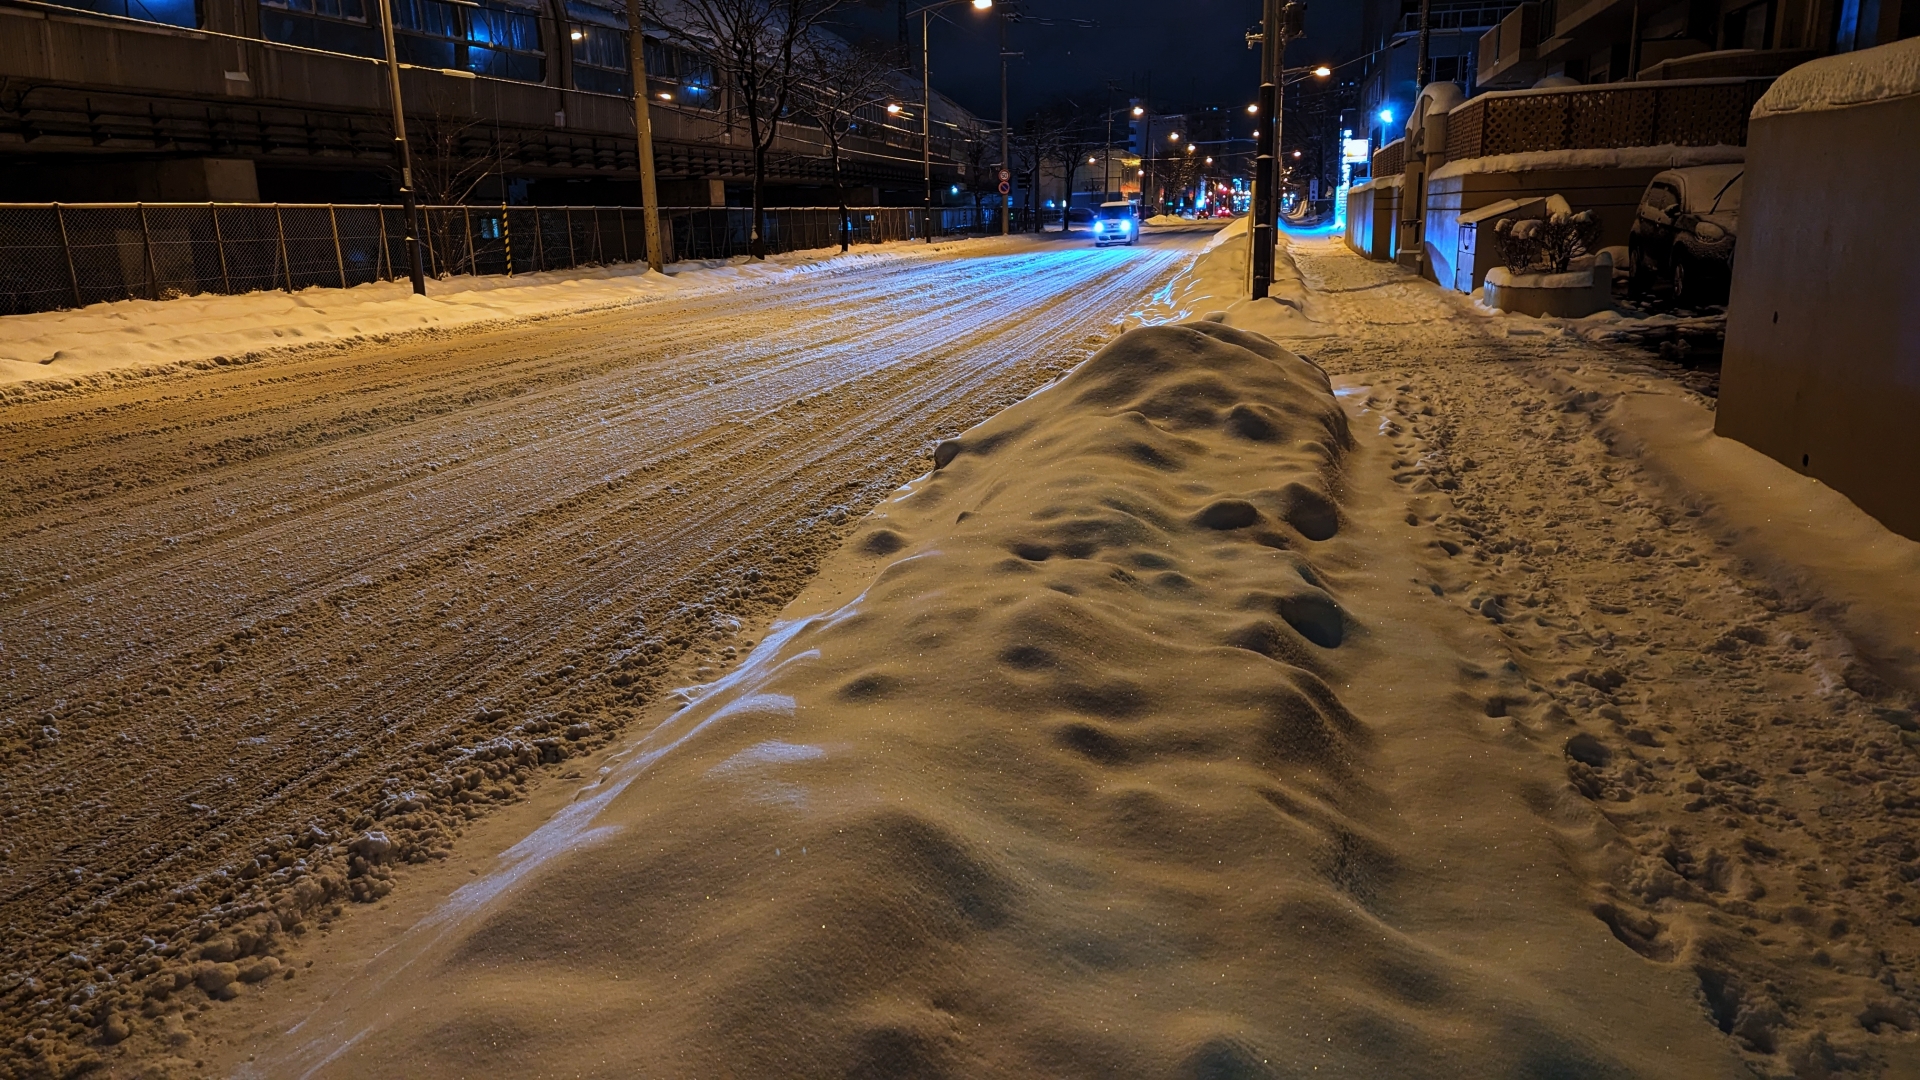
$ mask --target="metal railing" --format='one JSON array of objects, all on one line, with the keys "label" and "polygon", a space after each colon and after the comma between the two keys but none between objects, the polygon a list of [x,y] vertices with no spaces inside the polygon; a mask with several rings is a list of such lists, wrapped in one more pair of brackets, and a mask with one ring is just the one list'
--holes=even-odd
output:
[{"label": "metal railing", "polygon": [[[405,277],[408,267],[402,209],[391,205],[297,204],[128,203],[124,204],[0,204],[0,315],[66,309],[107,301],[350,286]],[[422,208],[422,258],[428,276],[518,274],[645,261],[642,212],[632,207],[531,207],[431,206]],[[668,261],[730,258],[748,253],[752,212],[744,208],[662,208],[662,233]],[[851,242],[864,244],[999,230],[995,208],[865,208],[852,210]],[[835,208],[776,208],[767,210],[766,242],[771,253],[839,245],[841,222]]]}]

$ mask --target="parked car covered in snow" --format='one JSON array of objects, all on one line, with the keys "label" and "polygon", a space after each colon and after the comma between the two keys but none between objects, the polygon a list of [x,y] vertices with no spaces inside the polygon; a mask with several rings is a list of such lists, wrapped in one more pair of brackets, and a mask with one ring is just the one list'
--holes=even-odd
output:
[{"label": "parked car covered in snow", "polygon": [[1128,201],[1103,202],[1095,212],[1093,224],[1094,241],[1097,247],[1115,243],[1132,244],[1138,239],[1139,223],[1132,203]]},{"label": "parked car covered in snow", "polygon": [[1685,304],[1724,304],[1728,298],[1736,239],[1744,163],[1676,168],[1658,173],[1645,189],[1629,233],[1629,294],[1636,297],[1646,295],[1663,280],[1669,283],[1675,301]]}]

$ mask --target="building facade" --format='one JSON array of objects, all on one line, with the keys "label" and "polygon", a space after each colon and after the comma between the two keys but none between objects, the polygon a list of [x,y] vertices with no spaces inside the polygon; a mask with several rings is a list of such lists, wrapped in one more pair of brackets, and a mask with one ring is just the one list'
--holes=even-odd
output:
[{"label": "building facade", "polygon": [[[398,173],[377,0],[70,0],[70,4],[0,0],[0,186],[4,201],[250,201],[365,202],[394,198]],[[423,201],[637,204],[638,177],[624,7],[618,0],[391,0],[417,188]],[[751,147],[725,85],[708,56],[653,34],[646,56],[662,202],[673,206],[738,203],[752,175]],[[901,77],[896,98],[907,105],[891,115],[879,101],[865,108],[845,146],[845,173],[857,203],[912,205],[923,198],[918,84]],[[825,139],[801,121],[785,121],[771,157],[769,203],[807,205],[834,202]],[[965,133],[977,128],[959,106],[935,94],[931,145],[937,194],[965,177]]]}]

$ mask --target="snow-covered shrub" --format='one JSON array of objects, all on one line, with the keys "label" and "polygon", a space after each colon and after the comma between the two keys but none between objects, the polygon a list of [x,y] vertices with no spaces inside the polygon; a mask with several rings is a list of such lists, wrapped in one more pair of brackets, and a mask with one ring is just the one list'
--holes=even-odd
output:
[{"label": "snow-covered shrub", "polygon": [[1573,259],[1596,251],[1600,225],[1589,210],[1572,213],[1557,212],[1544,219],[1531,218],[1518,220],[1503,218],[1496,223],[1495,231],[1500,240],[1503,261],[1513,273],[1565,273]]}]

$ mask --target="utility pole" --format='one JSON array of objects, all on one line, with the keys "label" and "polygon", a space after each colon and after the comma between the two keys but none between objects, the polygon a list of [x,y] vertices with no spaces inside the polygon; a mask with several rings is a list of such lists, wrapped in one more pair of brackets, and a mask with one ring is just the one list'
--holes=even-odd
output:
[{"label": "utility pole", "polygon": [[379,0],[383,36],[387,55],[396,149],[401,167],[401,193],[412,290],[417,295],[426,295],[419,238],[418,211],[413,188],[409,143],[406,135],[398,61],[389,0]]},{"label": "utility pole", "polygon": [[[996,12],[999,23],[1000,41],[999,45],[1001,102],[1000,131],[1000,162],[997,175],[1011,177],[1008,93],[1008,58],[1018,55],[1007,50],[1006,10],[1003,5]],[[1003,180],[998,183],[1007,187],[1005,191],[996,186],[1000,201],[1001,235],[1009,235],[1012,203],[1011,188],[1008,181]]]},{"label": "utility pole", "polygon": [[1430,53],[1430,0],[1421,0],[1420,11],[1420,23],[1416,69],[1416,97],[1424,90],[1429,81],[1431,72]]},{"label": "utility pole", "polygon": [[1119,87],[1115,81],[1109,80],[1106,85],[1107,92],[1106,111],[1106,141],[1104,151],[1103,176],[1103,201],[1114,192],[1111,167],[1113,118],[1112,95]]},{"label": "utility pole", "polygon": [[644,52],[644,37],[639,0],[626,0],[631,58],[630,63],[637,141],[637,150],[643,208],[643,223],[648,265],[654,272],[664,272],[664,256],[658,210],[656,168],[653,150],[647,76]]},{"label": "utility pole", "polygon": [[1143,130],[1144,131],[1143,148],[1145,159],[1141,192],[1142,196],[1142,219],[1153,216],[1150,209],[1149,194],[1154,176],[1154,162],[1153,158],[1154,144],[1152,136],[1152,109],[1151,70],[1147,72]]},{"label": "utility pole", "polygon": [[929,14],[931,9],[930,5],[921,9],[923,54],[922,61],[923,105],[922,116],[923,142],[924,209],[926,215],[921,228],[927,239],[931,240],[931,220],[933,204],[933,186],[931,174],[930,137],[930,117],[931,107],[930,74]]},{"label": "utility pole", "polygon": [[1255,168],[1249,233],[1251,282],[1250,294],[1253,299],[1267,298],[1272,281],[1275,244],[1274,190],[1277,185],[1278,124],[1274,120],[1277,109],[1278,54],[1284,49],[1284,34],[1281,24],[1281,0],[1265,0],[1259,40],[1262,48],[1261,74],[1262,79],[1256,107]]}]

